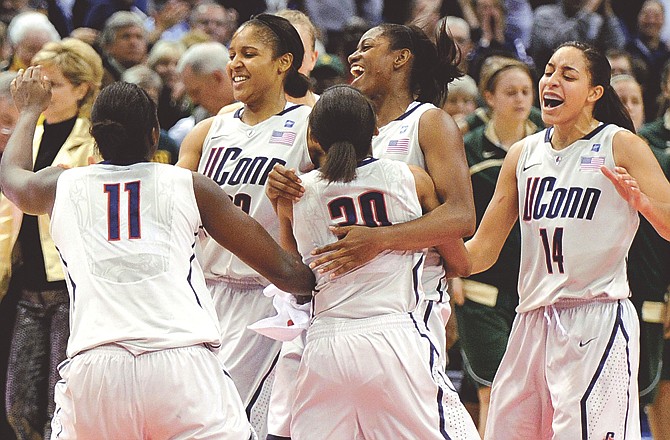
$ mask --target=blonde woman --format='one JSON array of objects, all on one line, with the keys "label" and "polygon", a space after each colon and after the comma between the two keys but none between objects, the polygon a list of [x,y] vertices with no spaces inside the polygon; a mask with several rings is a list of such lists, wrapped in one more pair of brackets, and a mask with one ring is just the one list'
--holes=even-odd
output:
[{"label": "blonde woman", "polygon": [[[50,422],[54,408],[53,390],[58,378],[57,366],[65,357],[65,350],[69,333],[69,300],[59,254],[50,236],[48,215],[24,215],[19,234],[13,238],[15,246],[19,246],[22,257],[22,265],[18,271],[20,295],[9,360],[7,387],[7,407],[8,419],[19,439],[50,437]],[[42,71],[52,84],[52,97],[37,126],[33,142],[34,172],[53,164],[73,167],[86,165],[89,157],[94,155],[94,142],[89,132],[90,124],[89,119],[91,107],[99,89],[103,72],[101,59],[92,47],[77,39],[66,39],[46,44],[32,59],[32,65],[42,65]]]}]

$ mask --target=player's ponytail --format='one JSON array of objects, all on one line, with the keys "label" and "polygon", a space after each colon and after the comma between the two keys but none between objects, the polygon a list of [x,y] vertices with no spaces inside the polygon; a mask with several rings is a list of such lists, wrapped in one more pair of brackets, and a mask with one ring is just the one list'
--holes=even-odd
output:
[{"label": "player's ponytail", "polygon": [[358,161],[355,147],[351,142],[345,141],[337,141],[325,148],[326,155],[321,165],[320,170],[324,178],[331,182],[351,182],[356,176],[356,172]]},{"label": "player's ponytail", "polygon": [[456,78],[463,75],[457,67],[460,58],[460,54],[456,45],[449,35],[446,28],[446,22],[442,22],[436,31],[435,42],[421,29],[415,25],[383,24],[379,26],[383,34],[389,39],[391,50],[407,49],[413,54],[410,77],[410,86],[418,102],[430,102],[437,106],[441,106],[447,95],[447,85]]},{"label": "player's ponytail", "polygon": [[123,82],[115,82],[103,89],[95,101],[91,114],[91,134],[95,140],[98,150],[105,160],[118,165],[125,165],[149,160],[155,151],[156,147],[154,136],[158,129],[157,111],[155,103],[143,89],[136,85]]},{"label": "player's ponytail", "polygon": [[321,160],[320,167],[321,173],[325,179],[331,182],[348,182],[356,178],[356,170],[359,162],[371,154],[371,142],[376,126],[376,120],[374,112],[370,103],[359,91],[350,86],[344,85],[338,85],[325,90],[312,110],[309,120],[309,135],[312,141],[317,142],[325,154],[325,158]]}]

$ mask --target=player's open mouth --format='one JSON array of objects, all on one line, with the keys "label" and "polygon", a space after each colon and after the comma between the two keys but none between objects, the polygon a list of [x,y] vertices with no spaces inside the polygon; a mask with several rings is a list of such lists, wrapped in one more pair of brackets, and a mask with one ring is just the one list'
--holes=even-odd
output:
[{"label": "player's open mouth", "polygon": [[363,75],[365,73],[365,69],[362,67],[358,65],[352,65],[350,69],[350,72],[352,76],[356,79]]},{"label": "player's open mouth", "polygon": [[247,76],[235,75],[237,76],[233,76],[233,79],[232,77],[234,83],[240,83],[246,81],[248,78],[248,76]]},{"label": "player's open mouth", "polygon": [[555,108],[563,104],[564,101],[556,98],[550,98],[546,97],[543,99],[544,107],[547,108]]}]

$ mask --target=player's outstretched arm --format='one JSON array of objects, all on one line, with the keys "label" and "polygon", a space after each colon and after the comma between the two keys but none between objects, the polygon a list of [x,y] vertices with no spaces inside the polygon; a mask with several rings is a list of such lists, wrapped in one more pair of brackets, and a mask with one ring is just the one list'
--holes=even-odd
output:
[{"label": "player's outstretched arm", "polygon": [[272,203],[276,211],[276,206],[278,198],[284,198],[291,201],[296,201],[300,199],[304,193],[304,189],[301,184],[302,182],[293,169],[287,168],[277,163],[269,174],[265,189],[266,194]]},{"label": "player's outstretched arm", "polygon": [[14,131],[3,154],[0,169],[0,184],[2,191],[21,211],[31,214],[41,214],[50,213],[53,206],[57,179],[63,169],[58,167],[49,167],[37,173],[33,173],[32,147],[33,139],[37,122],[40,115],[49,104],[51,97],[51,83],[43,77],[40,65],[19,71],[12,84],[12,92],[19,115]]},{"label": "player's outstretched arm", "polygon": [[[464,277],[470,275],[471,267],[471,263],[469,259],[469,255],[464,245],[463,239],[451,239],[436,247],[436,249],[443,259],[447,278]],[[441,205],[437,195],[434,183],[430,176],[423,169],[413,166],[409,166],[414,176],[417,193],[424,213],[430,212]]]},{"label": "player's outstretched arm", "polygon": [[202,147],[213,121],[211,117],[197,124],[186,136],[182,142],[179,151],[179,158],[176,165],[183,168],[189,169],[197,172],[202,153]]},{"label": "player's outstretched arm", "polygon": [[647,144],[637,136],[627,131],[622,131],[615,134],[613,141],[613,150],[616,166],[613,171],[601,166],[601,170],[609,179],[623,198],[646,218],[663,238],[670,241],[670,185],[658,162]]},{"label": "player's outstretched arm", "polygon": [[315,284],[315,277],[311,270],[301,262],[298,257],[287,252],[280,247],[260,224],[233,204],[226,193],[214,182],[210,179],[197,173],[193,173],[194,188],[197,202],[203,224],[210,236],[282,290],[293,293],[305,295],[310,295]]},{"label": "player's outstretched arm", "polygon": [[518,194],[516,170],[520,155],[524,144],[523,140],[513,145],[506,156],[491,200],[488,205],[478,229],[472,239],[465,243],[472,262],[472,274],[487,270],[497,261],[505,241],[518,218]]}]

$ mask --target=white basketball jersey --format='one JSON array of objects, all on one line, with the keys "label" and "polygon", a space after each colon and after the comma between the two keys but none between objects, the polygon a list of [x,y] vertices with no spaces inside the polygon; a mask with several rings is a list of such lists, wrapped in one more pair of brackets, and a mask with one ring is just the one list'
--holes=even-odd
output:
[{"label": "white basketball jersey", "polygon": [[[379,129],[379,134],[373,138],[372,144],[373,150],[373,157],[397,160],[426,169],[425,157],[419,143],[419,122],[421,117],[426,111],[436,108],[432,103],[412,102],[404,114]],[[440,280],[445,274],[440,255],[436,250],[430,249],[427,253],[422,280],[427,299],[442,301],[441,294],[443,287],[438,286]]]},{"label": "white basketball jersey", "polygon": [[[305,190],[303,197],[294,204],[294,214],[293,229],[299,251],[308,265],[315,257],[310,254],[312,250],[338,240],[328,229],[333,225],[354,224],[370,226],[386,226],[411,220],[421,216],[421,207],[416,193],[414,177],[406,164],[385,159],[379,160],[370,158],[360,162],[355,180],[349,183],[327,182],[317,169],[301,177]],[[315,317],[361,318],[392,313],[412,311],[424,296],[419,282],[423,257],[423,252],[394,252],[386,251],[360,268],[331,280],[330,275],[316,273],[317,283],[313,306]]]},{"label": "white basketball jersey", "polygon": [[601,125],[588,135],[562,150],[556,152],[550,144],[551,128],[530,136],[526,139],[516,170],[518,184],[520,221],[522,241],[521,263],[519,281],[520,302],[517,311],[524,312],[555,303],[559,300],[572,298],[589,299],[603,295],[615,299],[627,298],[629,294],[626,272],[626,257],[639,223],[638,213],[617,192],[614,186],[600,170],[601,164],[611,169],[615,166],[612,148],[612,139],[617,132],[623,129],[614,125]]},{"label": "white basketball jersey", "polygon": [[66,170],[59,177],[51,220],[51,233],[61,257],[70,294],[70,336],[67,353],[70,358],[79,352],[104,344],[116,343],[136,353],[205,343],[213,348],[220,347],[220,332],[217,317],[199,265],[195,257],[194,250],[201,221],[193,190],[192,172],[168,165],[153,163],[139,163],[131,166],[118,166],[102,164]]},{"label": "white basketball jersey", "polygon": [[[204,143],[198,171],[215,181],[230,196],[234,203],[256,220],[268,231],[273,238],[278,239],[278,219],[264,191],[264,187],[270,172],[276,163],[303,172],[313,168],[306,144],[307,121],[311,107],[289,104],[283,112],[253,126],[246,125],[241,119],[243,108],[233,113],[216,116]],[[252,279],[259,284],[268,285],[267,281],[233,254],[208,237],[203,242],[202,253],[199,257],[207,279],[226,277],[238,279]]]}]

